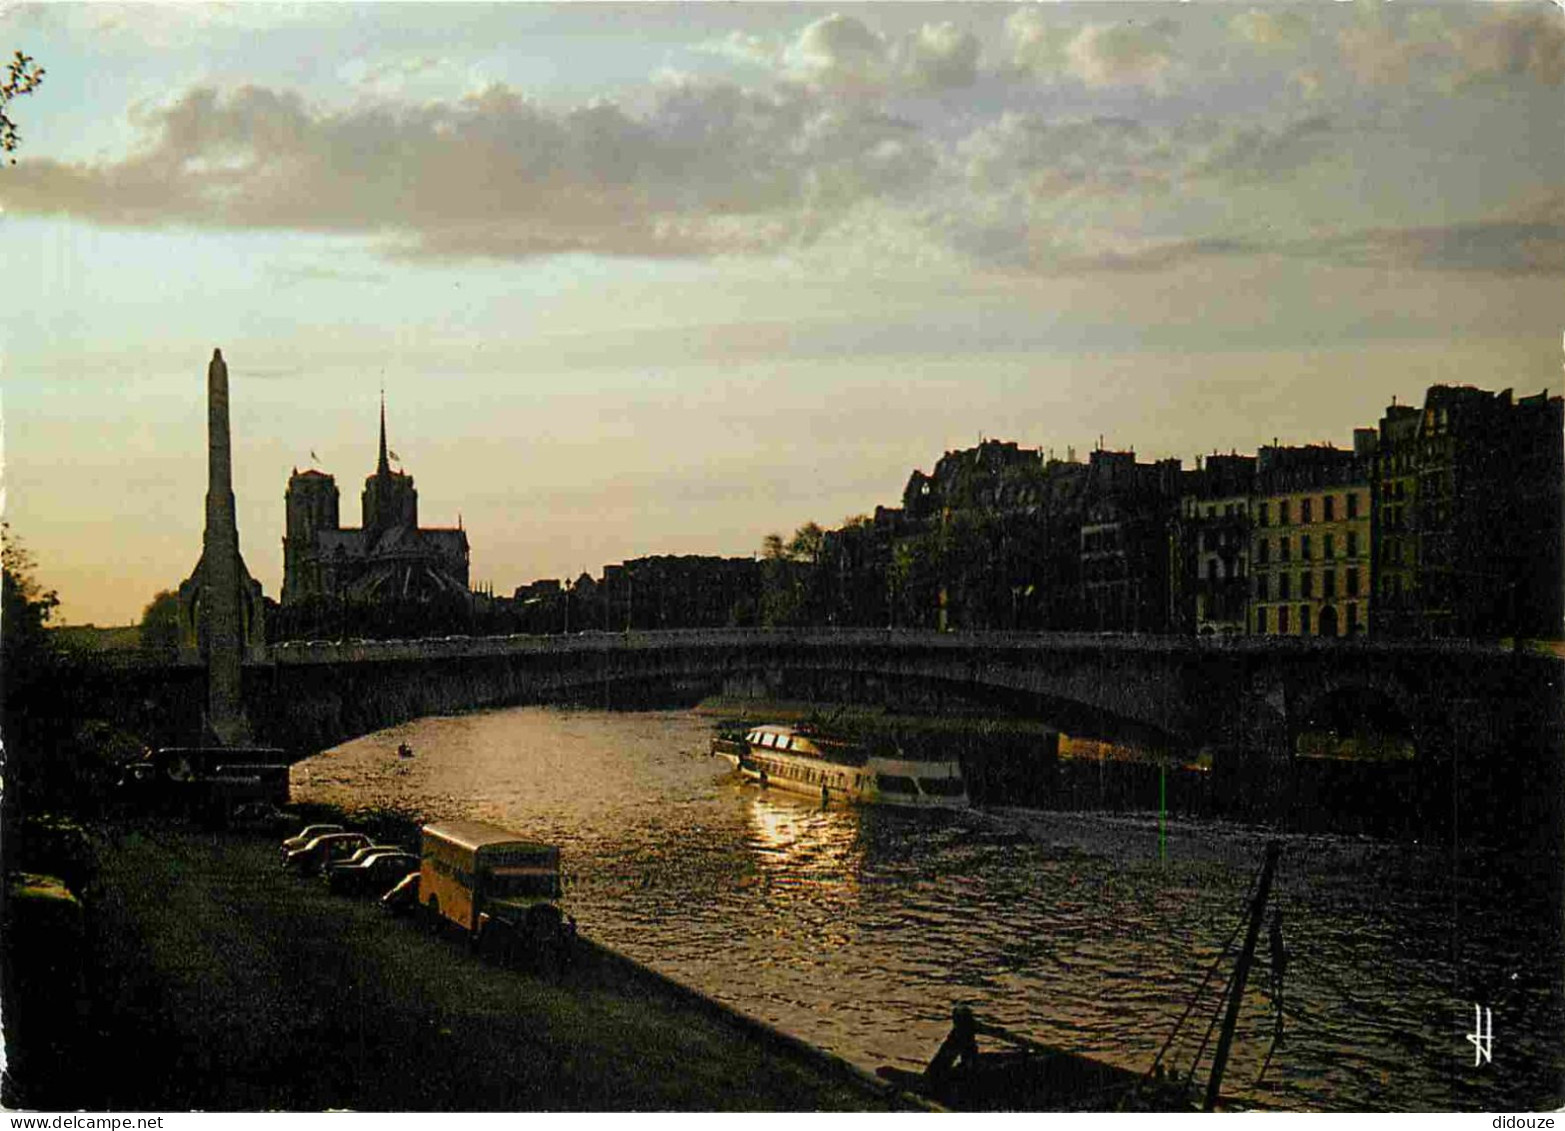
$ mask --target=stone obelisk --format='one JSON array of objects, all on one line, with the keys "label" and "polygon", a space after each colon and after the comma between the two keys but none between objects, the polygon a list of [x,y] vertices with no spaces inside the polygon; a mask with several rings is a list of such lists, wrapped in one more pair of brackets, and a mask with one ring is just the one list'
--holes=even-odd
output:
[{"label": "stone obelisk", "polygon": [[208,673],[208,726],[222,746],[234,746],[249,743],[249,729],[242,706],[241,667],[243,645],[240,589],[243,570],[240,558],[232,481],[229,418],[228,371],[220,350],[215,348],[207,373],[209,473],[202,561],[203,581],[200,597],[200,632]]}]

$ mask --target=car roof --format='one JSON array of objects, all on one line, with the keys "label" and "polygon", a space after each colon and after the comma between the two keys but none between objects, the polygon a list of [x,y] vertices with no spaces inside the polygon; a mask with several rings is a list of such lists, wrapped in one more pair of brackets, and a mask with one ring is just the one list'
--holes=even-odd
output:
[{"label": "car roof", "polygon": [[325,842],[355,837],[363,837],[367,835],[360,832],[341,831],[337,832],[322,833],[312,838],[305,847],[307,847]]},{"label": "car roof", "polygon": [[404,855],[417,859],[417,856],[403,849],[377,846],[371,846],[370,848],[360,850],[363,854],[354,861],[355,864],[362,864],[379,857],[391,855]]}]

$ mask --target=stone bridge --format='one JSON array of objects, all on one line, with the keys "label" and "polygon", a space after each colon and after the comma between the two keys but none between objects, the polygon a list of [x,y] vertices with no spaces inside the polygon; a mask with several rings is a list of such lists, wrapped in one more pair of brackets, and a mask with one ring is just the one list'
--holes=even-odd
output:
[{"label": "stone bridge", "polygon": [[[714,693],[910,707],[985,707],[1050,723],[1073,734],[1124,740],[1175,750],[1232,749],[1277,754],[1291,751],[1300,732],[1331,725],[1333,702],[1372,716],[1377,729],[1410,740],[1421,757],[1515,745],[1561,744],[1565,661],[1551,653],[1481,644],[1253,637],[1227,639],[1114,635],[930,632],[911,630],[727,629],[373,642],[296,642],[277,645],[243,665],[243,700],[258,739],[304,754],[423,715],[529,703],[567,702],[619,707],[649,702],[690,702]],[[179,667],[139,675],[173,720],[201,707],[201,668]]]}]

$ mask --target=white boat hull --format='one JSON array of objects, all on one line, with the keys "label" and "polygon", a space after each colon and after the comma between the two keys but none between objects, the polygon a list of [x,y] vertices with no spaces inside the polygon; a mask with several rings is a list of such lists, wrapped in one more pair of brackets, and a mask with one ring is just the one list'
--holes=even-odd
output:
[{"label": "white boat hull", "polygon": [[[714,739],[713,753],[727,758],[744,776],[763,785],[821,799],[825,803],[872,804],[916,808],[964,809],[970,804],[958,763],[855,755],[843,744],[822,740],[790,727],[762,727],[751,731],[744,739]],[[793,749],[785,750],[775,745],[786,740]]]}]

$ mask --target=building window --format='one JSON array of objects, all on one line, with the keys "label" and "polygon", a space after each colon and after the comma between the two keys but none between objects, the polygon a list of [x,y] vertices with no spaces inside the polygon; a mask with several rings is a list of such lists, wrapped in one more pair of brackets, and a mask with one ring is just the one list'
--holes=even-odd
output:
[{"label": "building window", "polygon": [[1269,525],[1269,503],[1265,502],[1259,503],[1258,520],[1258,526],[1265,527]]},{"label": "building window", "polygon": [[1323,521],[1330,522],[1335,520],[1335,496],[1331,495],[1325,495],[1322,500],[1323,516]]},{"label": "building window", "polygon": [[1357,492],[1349,492],[1346,497],[1347,518],[1352,519],[1358,517],[1359,507],[1359,496]]},{"label": "building window", "polygon": [[1301,635],[1309,635],[1311,631],[1311,624],[1310,607],[1302,604],[1299,608],[1299,630]]},{"label": "building window", "polygon": [[1267,631],[1267,611],[1264,607],[1256,609],[1255,633],[1264,635]]},{"label": "building window", "polygon": [[1312,551],[1311,536],[1307,534],[1301,535],[1300,542],[1300,559],[1306,561],[1311,560],[1312,556]]},{"label": "building window", "polygon": [[1291,538],[1284,536],[1278,540],[1278,559],[1282,562],[1287,562],[1291,560]]},{"label": "building window", "polygon": [[[1345,582],[1348,596],[1359,596],[1359,571],[1357,567],[1349,567],[1346,572]],[[1349,605],[1350,610],[1355,606]]]},{"label": "building window", "polygon": [[1358,547],[1358,533],[1355,531],[1349,531],[1346,535],[1346,556],[1350,558],[1356,558],[1359,552]]},{"label": "building window", "polygon": [[1300,521],[1303,525],[1312,522],[1312,499],[1306,498],[1301,501],[1301,508]]},{"label": "building window", "polygon": [[1348,635],[1356,634],[1359,630],[1358,611],[1358,605],[1355,603],[1350,603],[1347,607],[1347,620],[1346,625]]},{"label": "building window", "polygon": [[1265,564],[1269,562],[1269,553],[1270,543],[1269,539],[1263,537],[1257,540],[1256,550],[1258,563]]},{"label": "building window", "polygon": [[1299,583],[1299,594],[1301,598],[1309,598],[1313,596],[1313,575],[1310,571],[1305,571],[1300,574]]},{"label": "building window", "polygon": [[1285,526],[1289,524],[1290,520],[1290,503],[1286,500],[1278,502],[1278,524]]},{"label": "building window", "polygon": [[1287,606],[1278,607],[1277,614],[1277,630],[1278,634],[1286,635],[1289,631],[1289,610]]},{"label": "building window", "polygon": [[1333,599],[1336,595],[1336,574],[1334,569],[1327,569],[1323,572],[1322,579],[1322,597],[1326,599]]},{"label": "building window", "polygon": [[1279,599],[1285,600],[1290,598],[1291,575],[1285,571],[1277,575],[1278,583],[1278,593]]}]

